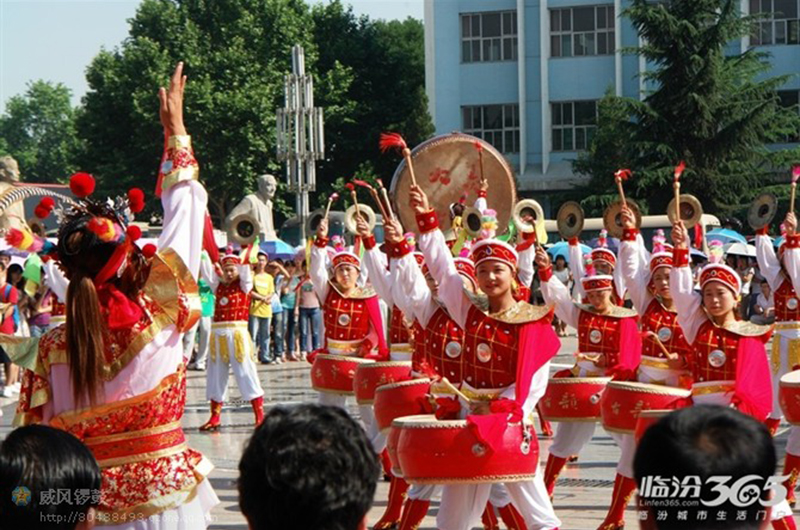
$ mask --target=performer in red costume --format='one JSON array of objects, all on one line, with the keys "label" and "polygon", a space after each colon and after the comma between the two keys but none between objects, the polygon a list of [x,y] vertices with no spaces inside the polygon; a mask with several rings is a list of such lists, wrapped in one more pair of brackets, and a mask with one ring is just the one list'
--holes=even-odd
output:
[{"label": "performer in red costume", "polygon": [[[731,406],[764,422],[772,409],[772,388],[765,346],[771,335],[771,327],[738,321],[736,317],[736,308],[741,289],[740,279],[734,270],[722,263],[722,250],[720,241],[710,241],[710,263],[702,269],[700,277],[700,293],[696,293],[689,263],[689,237],[685,227],[682,222],[673,225],[674,261],[670,282],[680,325],[694,350],[692,398],[695,403]],[[771,508],[772,527],[779,530],[796,528],[789,503],[785,500]]]},{"label": "performer in red costume", "polygon": [[[97,513],[99,529],[125,528],[136,530],[191,530],[208,526],[211,508],[219,502],[207,478],[212,466],[200,453],[189,448],[181,426],[186,396],[186,375],[181,336],[199,319],[198,277],[207,194],[197,179],[199,170],[183,123],[182,104],[185,79],[180,62],[173,74],[168,91],[160,89],[161,118],[168,140],[161,169],[164,227],[155,256],[149,262],[133,242],[139,234],[129,223],[134,200],[118,199],[112,207],[108,202],[82,199],[76,207],[67,210],[58,235],[57,255],[69,281],[66,324],[46,333],[39,341],[35,361],[28,365],[18,408],[17,424],[41,422],[70,431],[90,449],[102,468],[102,498]],[[89,197],[95,182],[88,174],[78,174],[71,179],[72,192],[79,198]],[[3,336],[4,343],[20,340]]]},{"label": "performer in red costume", "polygon": [[[385,341],[381,314],[377,296],[372,289],[359,287],[357,282],[361,269],[361,260],[355,253],[345,250],[337,252],[331,260],[333,279],[328,269],[328,219],[323,219],[318,226],[315,240],[311,252],[310,275],[315,292],[322,303],[325,333],[325,344],[322,350],[314,352],[308,358],[312,365],[317,354],[333,354],[343,356],[363,357],[378,360],[388,360],[389,352]],[[327,392],[320,392],[320,403],[330,405],[345,407],[346,396]]]},{"label": "performer in red costume", "polygon": [[[607,231],[603,228],[598,239],[598,247],[590,252],[591,263],[597,274],[613,276],[612,289],[612,299],[615,304],[620,306],[624,303],[625,286],[621,271],[617,266],[616,254],[608,248],[607,237]],[[568,264],[576,286],[576,291],[581,301],[587,303],[587,294],[583,286],[582,279],[586,274],[585,265],[578,238],[574,237],[569,240],[569,257]]]},{"label": "performer in red costume", "polygon": [[[549,308],[539,308],[514,300],[511,287],[518,265],[518,253],[507,244],[490,237],[473,246],[471,252],[476,268],[477,282],[485,297],[469,295],[463,288],[463,282],[425,194],[421,188],[411,185],[411,205],[417,215],[418,226],[421,233],[419,242],[430,272],[439,285],[439,297],[449,309],[452,317],[465,332],[462,360],[463,365],[461,390],[471,401],[459,404],[466,408],[467,420],[479,437],[491,447],[496,447],[509,422],[522,422],[527,432],[532,431],[530,418],[538,400],[544,392],[549,372],[549,361],[557,352],[560,344],[550,323],[551,313]],[[467,530],[479,518],[490,495],[491,484],[444,486],[437,522],[439,530]],[[505,484],[513,502],[525,519],[526,525],[531,528],[557,528],[560,524],[545,490],[541,475],[537,473],[532,481]]]},{"label": "performer in red costume", "polygon": [[227,396],[227,387],[231,368],[243,400],[250,402],[254,412],[256,427],[263,419],[263,397],[264,393],[259,380],[255,359],[255,348],[248,330],[248,324],[250,305],[250,292],[253,286],[252,271],[249,264],[242,262],[242,258],[230,252],[220,259],[221,274],[217,274],[213,269],[210,260],[201,260],[201,270],[203,279],[208,283],[215,295],[215,307],[211,332],[211,344],[206,379],[207,385],[206,394],[211,404],[211,417],[199,430],[204,431],[214,431],[220,428],[222,407]]},{"label": "performer in red costume", "polygon": [[[538,249],[536,258],[543,296],[547,303],[554,304],[557,316],[578,331],[579,351],[576,365],[564,373],[558,373],[555,377],[588,377],[611,376],[625,380],[631,380],[635,378],[641,355],[641,340],[637,326],[637,315],[634,311],[615,305],[613,300],[614,278],[608,275],[596,274],[590,265],[581,280],[589,305],[574,304],[568,290],[560,280],[553,276],[550,258],[543,249]],[[546,467],[545,483],[549,494],[553,494],[556,479],[570,456],[577,454],[593,436],[595,423],[559,422]],[[632,436],[610,433],[622,450],[623,456],[618,464],[611,505],[601,529],[618,528],[624,525],[624,508],[636,489],[632,466],[632,456],[635,449]]]},{"label": "performer in red costume", "polygon": [[[438,286],[424,263],[424,256],[421,252],[411,253],[411,246],[403,245],[398,236],[402,228],[394,221],[384,224],[387,241],[400,241],[400,249],[392,253],[396,262],[392,272],[392,283],[395,301],[409,308],[414,317],[415,327],[414,353],[412,358],[413,372],[416,376],[429,376],[434,378],[430,394],[436,399],[451,403],[454,395],[448,386],[435,379],[445,377],[454,385],[462,384],[462,371],[463,331],[450,316],[444,304],[437,298]],[[501,518],[509,530],[522,530],[526,529],[525,520],[514,506],[506,488],[501,484],[493,484],[491,490],[488,503],[481,517],[485,530],[499,529],[494,507],[498,510]],[[399,530],[413,530],[419,527],[428,511],[431,498],[441,491],[441,486],[425,485],[415,485],[408,491],[408,500],[405,504]],[[467,258],[459,257],[454,259],[454,264],[463,281],[465,289],[472,293],[477,291],[474,264]]]}]

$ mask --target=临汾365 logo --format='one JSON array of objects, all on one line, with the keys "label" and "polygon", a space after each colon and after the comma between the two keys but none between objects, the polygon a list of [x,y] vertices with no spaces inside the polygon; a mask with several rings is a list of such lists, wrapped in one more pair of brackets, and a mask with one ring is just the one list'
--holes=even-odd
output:
[{"label": "\u4e34\u6c7e365 logo", "polygon": [[[782,483],[787,480],[790,476],[773,476],[766,479],[758,475],[746,475],[735,480],[730,476],[713,476],[706,478],[705,485],[699,476],[673,477],[664,477],[657,475],[643,477],[640,489],[640,497],[647,499],[671,499],[694,500],[707,507],[715,507],[728,503],[741,508],[748,507],[757,502],[766,507],[776,505],[786,499],[788,492]],[[763,495],[767,491],[772,491],[772,495]]]}]

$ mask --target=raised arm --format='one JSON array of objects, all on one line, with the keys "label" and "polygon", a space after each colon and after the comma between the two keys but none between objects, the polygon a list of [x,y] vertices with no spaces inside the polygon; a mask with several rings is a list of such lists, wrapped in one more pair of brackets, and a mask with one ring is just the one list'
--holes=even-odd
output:
[{"label": "raised arm", "polygon": [[579,300],[585,299],[586,294],[582,285],[581,280],[585,275],[585,270],[583,260],[583,255],[579,241],[577,237],[569,239],[569,253],[568,266],[573,278],[575,287],[574,288]]},{"label": "raised arm", "polygon": [[328,283],[330,279],[327,266],[328,220],[324,218],[318,226],[316,237],[311,249],[310,263],[308,265],[308,271],[316,294],[322,305],[327,297],[329,287]]},{"label": "raised arm", "polygon": [[207,204],[207,194],[202,185],[198,182],[199,168],[192,151],[191,140],[186,131],[183,121],[183,96],[186,80],[182,72],[184,66],[181,61],[177,66],[171,78],[169,89],[160,88],[159,93],[161,121],[165,131],[166,143],[161,165],[159,169],[159,183],[157,192],[161,194],[162,205],[164,212],[163,230],[158,242],[158,250],[173,249],[182,259],[195,278],[198,278]]},{"label": "raised arm", "polygon": [[220,282],[219,277],[212,262],[207,252],[203,251],[201,254],[200,273],[199,277],[203,279],[209,286],[213,292],[216,292]]},{"label": "raised arm", "polygon": [[[250,293],[253,289],[254,283],[252,271],[252,267],[247,262],[242,264],[238,265],[240,288],[246,293]],[[269,299],[265,301],[268,303],[271,301]]]},{"label": "raised arm", "polygon": [[411,316],[425,326],[436,309],[436,304],[422,272],[413,254],[409,253],[392,260],[392,286],[394,299],[405,313]]},{"label": "raised arm", "polygon": [[688,235],[682,222],[673,226],[672,234],[675,245],[673,253],[673,268],[670,274],[670,288],[677,314],[679,323],[689,344],[694,342],[700,327],[708,319],[702,307],[702,296],[694,291],[694,280],[689,263]]},{"label": "raised arm", "polygon": [[538,267],[538,272],[540,280],[540,287],[546,304],[553,304],[556,315],[570,326],[577,329],[579,323],[580,311],[571,298],[568,288],[557,278],[553,275],[551,262],[549,257],[543,248],[538,248],[536,252],[536,263]]},{"label": "raised arm", "polygon": [[432,276],[439,284],[439,297],[448,308],[451,316],[460,326],[464,327],[471,302],[464,293],[462,280],[455,266],[453,257],[445,241],[444,236],[439,228],[436,213],[430,209],[427,198],[421,188],[412,185],[411,192],[411,205],[417,215],[418,228],[421,233],[419,240],[419,245],[425,257],[426,263]]},{"label": "raised arm", "polygon": [[61,303],[66,303],[66,295],[69,282],[61,270],[57,265],[56,261],[51,259],[44,263],[45,275],[45,283],[47,286],[55,295]]},{"label": "raised arm", "polygon": [[756,255],[757,261],[761,275],[766,279],[772,290],[774,292],[779,288],[783,281],[783,277],[779,261],[769,237],[764,233],[759,233],[756,237]]},{"label": "raised arm", "polygon": [[625,229],[623,236],[623,240],[620,247],[618,265],[615,271],[622,277],[624,284],[637,311],[642,315],[654,298],[648,288],[651,277],[649,264],[643,260],[644,255],[641,249],[645,244],[639,232],[635,229]]},{"label": "raised arm", "polygon": [[366,271],[368,280],[373,287],[379,298],[391,307],[394,303],[392,293],[390,273],[387,267],[388,261],[383,253],[378,247],[374,236],[370,231],[368,225],[361,216],[356,216],[357,232],[361,238],[366,250],[363,256],[363,264]]}]

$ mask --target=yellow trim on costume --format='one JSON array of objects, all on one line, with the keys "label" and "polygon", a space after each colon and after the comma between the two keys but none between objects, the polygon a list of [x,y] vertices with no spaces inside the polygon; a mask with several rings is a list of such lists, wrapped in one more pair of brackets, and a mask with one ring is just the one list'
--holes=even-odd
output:
[{"label": "yellow trim on costume", "polygon": [[672,369],[669,365],[668,361],[664,359],[654,357],[646,356],[642,356],[640,361],[640,365],[660,369],[670,370]]},{"label": "yellow trim on costume", "polygon": [[149,518],[149,517],[191,502],[197,494],[198,488],[202,481],[202,479],[195,484],[183,490],[179,490],[167,495],[156,498],[144,503],[135,506],[109,512],[96,510],[96,519],[100,525],[115,526]]},{"label": "yellow trim on costume", "polygon": [[116,441],[120,441],[134,439],[143,436],[160,434],[180,428],[181,424],[179,420],[158,426],[134,431],[123,432],[110,435],[84,438],[84,444],[90,447],[94,445],[102,444]]},{"label": "yellow trim on costume", "polygon": [[177,149],[191,149],[191,135],[171,135],[168,139],[167,147]]},{"label": "yellow trim on costume", "polygon": [[775,323],[775,331],[794,330],[800,330],[800,322],[794,321],[789,322],[781,322]]},{"label": "yellow trim on costume", "polygon": [[226,364],[228,364],[230,360],[230,355],[228,341],[226,336],[222,335],[217,335],[217,339],[219,340],[219,352],[221,357],[221,361]]},{"label": "yellow trim on costume", "polygon": [[468,388],[462,386],[460,390],[467,398],[473,401],[494,401],[500,398],[503,390],[489,391],[475,391]]},{"label": "yellow trim on costume", "polygon": [[413,349],[410,343],[400,343],[396,344],[390,344],[390,353],[413,353]]},{"label": "yellow trim on costume", "polygon": [[780,370],[781,364],[781,356],[780,352],[781,348],[781,342],[782,338],[780,334],[776,334],[773,338],[773,341],[771,351],[771,366],[773,375],[777,375]]},{"label": "yellow trim on costume", "polygon": [[244,339],[243,339],[241,331],[234,331],[234,354],[235,358],[240,364],[244,362],[246,353],[245,348],[246,348]]},{"label": "yellow trim on costume", "polygon": [[363,344],[363,339],[352,341],[340,341],[329,339],[327,339],[326,346],[329,352],[336,355],[351,355],[359,353],[362,342]]},{"label": "yellow trim on costume", "polygon": [[98,460],[98,466],[102,469],[153,460],[179,454],[189,449],[188,444],[184,442],[179,445],[165,449],[151,452],[132,455],[115,458]]},{"label": "yellow trim on costume", "polygon": [[720,384],[716,384],[705,386],[693,386],[691,390],[693,395],[705,395],[719,393],[724,393],[733,392],[735,389],[735,384],[731,383],[722,383]]}]

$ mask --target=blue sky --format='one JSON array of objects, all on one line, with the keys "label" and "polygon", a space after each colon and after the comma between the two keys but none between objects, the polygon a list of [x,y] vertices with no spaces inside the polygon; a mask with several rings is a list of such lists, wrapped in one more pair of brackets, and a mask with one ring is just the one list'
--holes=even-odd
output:
[{"label": "blue sky", "polygon": [[[112,49],[121,43],[128,34],[128,21],[135,13],[139,0],[0,0],[0,109],[4,109],[6,100],[10,97],[24,92],[29,81],[39,79],[63,83],[73,91],[73,103],[77,104],[87,89],[84,74],[86,67],[101,48]],[[358,14],[366,14],[373,18],[403,19],[409,16],[421,19],[424,0],[346,0]]]}]

